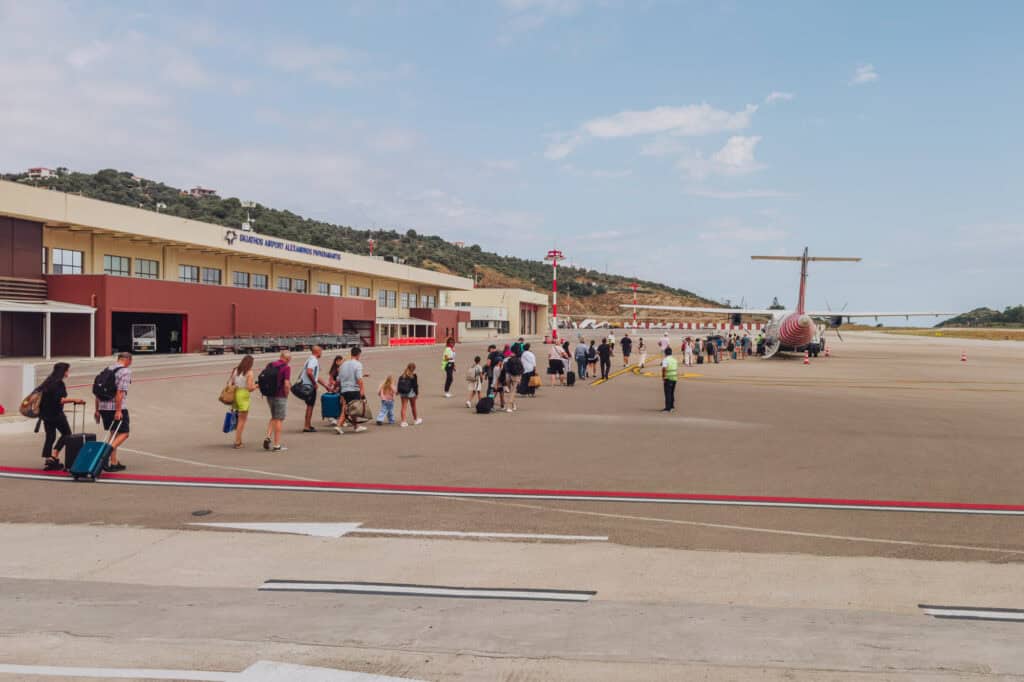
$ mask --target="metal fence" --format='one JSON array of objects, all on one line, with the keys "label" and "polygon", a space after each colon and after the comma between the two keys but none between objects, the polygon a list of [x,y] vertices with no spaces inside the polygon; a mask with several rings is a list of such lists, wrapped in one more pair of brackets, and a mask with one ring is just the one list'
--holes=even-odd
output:
[{"label": "metal fence", "polygon": [[233,352],[241,354],[248,353],[277,352],[283,350],[305,350],[317,345],[325,349],[346,348],[362,344],[358,334],[254,334],[238,336],[220,336],[204,337],[202,344],[203,351],[211,355]]}]

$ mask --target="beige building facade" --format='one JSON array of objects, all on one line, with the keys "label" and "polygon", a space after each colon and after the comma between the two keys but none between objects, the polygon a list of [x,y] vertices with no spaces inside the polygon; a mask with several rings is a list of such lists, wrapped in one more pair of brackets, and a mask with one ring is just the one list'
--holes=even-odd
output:
[{"label": "beige building facade", "polygon": [[460,336],[465,340],[480,340],[544,336],[550,333],[550,315],[547,295],[522,289],[497,288],[479,288],[466,291],[447,291],[448,303],[457,309],[469,311],[469,320],[460,323]]}]

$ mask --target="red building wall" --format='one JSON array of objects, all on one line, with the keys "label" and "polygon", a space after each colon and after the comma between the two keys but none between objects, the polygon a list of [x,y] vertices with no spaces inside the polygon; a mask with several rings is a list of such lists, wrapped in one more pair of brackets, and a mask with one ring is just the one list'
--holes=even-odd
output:
[{"label": "red building wall", "polygon": [[458,341],[459,322],[469,322],[470,314],[468,310],[458,310],[427,308],[410,308],[409,315],[414,318],[429,320],[435,323],[435,339],[442,344],[446,338],[446,334],[452,336]]},{"label": "red building wall", "polygon": [[[341,333],[344,320],[374,321],[376,314],[376,303],[372,300],[323,296],[101,275],[48,275],[49,296],[52,300],[91,305],[98,309],[96,317],[96,352],[101,355],[111,353],[111,312],[137,312],[182,314],[186,316],[186,352],[200,351],[203,337],[267,333],[274,334],[321,332]],[[53,354],[88,354],[88,335],[82,333],[81,322],[69,321],[54,325]]]}]

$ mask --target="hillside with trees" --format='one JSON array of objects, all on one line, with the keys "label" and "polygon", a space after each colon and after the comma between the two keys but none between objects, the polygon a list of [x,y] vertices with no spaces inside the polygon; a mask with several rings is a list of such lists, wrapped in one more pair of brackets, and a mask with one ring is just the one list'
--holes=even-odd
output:
[{"label": "hillside with trees", "polygon": [[[164,183],[139,177],[129,172],[106,169],[93,174],[75,172],[59,167],[52,177],[33,179],[22,173],[1,175],[4,179],[195,220],[239,228],[249,217],[254,232],[352,253],[369,254],[368,240],[373,238],[375,255],[434,270],[475,278],[481,286],[511,286],[546,292],[551,290],[551,266],[543,262],[492,253],[477,244],[461,246],[434,235],[422,235],[412,228],[403,233],[392,230],[367,230],[305,218],[289,211],[214,195],[197,197]],[[559,268],[560,312],[576,316],[621,317],[619,304],[632,299],[631,278],[583,268]],[[717,306],[716,302],[702,298],[689,291],[651,281],[637,280],[639,302],[648,304]]]},{"label": "hillside with trees", "polygon": [[978,308],[949,319],[936,325],[938,327],[1024,327],[1024,305],[1016,305],[1018,306],[1006,307],[1003,312],[985,307]]}]

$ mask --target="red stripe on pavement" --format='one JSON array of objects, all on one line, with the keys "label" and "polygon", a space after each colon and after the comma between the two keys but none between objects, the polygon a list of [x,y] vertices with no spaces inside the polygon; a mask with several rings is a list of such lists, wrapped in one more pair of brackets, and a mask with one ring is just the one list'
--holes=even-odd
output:
[{"label": "red stripe on pavement", "polygon": [[[761,496],[651,492],[548,489],[534,489],[392,484],[330,481],[304,481],[271,479],[219,477],[166,476],[110,473],[103,476],[101,482],[232,487],[246,488],[259,487],[270,487],[281,490],[308,490],[446,495],[514,498],[519,497],[534,497],[612,501],[676,502],[828,507],[833,508],[876,509],[918,511],[949,511],[1024,514],[1024,505],[898,500],[885,500],[783,496]],[[71,480],[62,472],[47,472],[37,469],[10,467],[0,467],[0,476],[29,476],[59,480]]]}]

